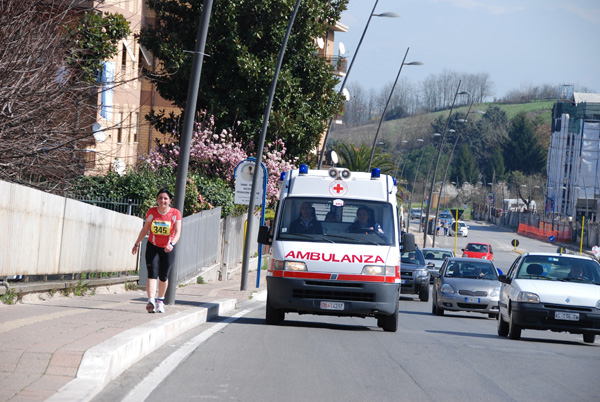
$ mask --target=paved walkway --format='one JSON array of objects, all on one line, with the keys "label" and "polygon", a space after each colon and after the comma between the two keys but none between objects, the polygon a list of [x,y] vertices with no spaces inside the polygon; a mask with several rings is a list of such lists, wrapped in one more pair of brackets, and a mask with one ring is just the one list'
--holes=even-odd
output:
[{"label": "paved walkway", "polygon": [[126,291],[122,285],[98,289],[94,295],[64,297],[35,294],[29,295],[15,305],[0,305],[0,401],[89,400],[109,382],[141,358],[182,333],[219,315],[235,309],[237,305],[252,298],[264,298],[266,293],[265,271],[261,272],[260,288],[256,288],[256,271],[248,273],[247,290],[240,291],[241,276],[237,275],[230,280],[184,286],[176,289],[175,304],[166,306],[166,314],[150,314],[146,312],[147,297],[144,290]]}]

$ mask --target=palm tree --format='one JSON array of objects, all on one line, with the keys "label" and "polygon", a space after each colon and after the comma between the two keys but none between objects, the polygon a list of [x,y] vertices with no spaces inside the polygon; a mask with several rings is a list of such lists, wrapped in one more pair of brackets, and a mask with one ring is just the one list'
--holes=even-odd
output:
[{"label": "palm tree", "polygon": [[[340,143],[334,148],[340,159],[339,164],[340,167],[345,167],[351,171],[364,172],[368,170],[371,148],[364,144],[360,144],[360,148],[353,144]],[[382,153],[376,148],[371,166],[379,168],[382,173],[394,174],[395,165],[392,161],[392,157],[390,153]]]}]

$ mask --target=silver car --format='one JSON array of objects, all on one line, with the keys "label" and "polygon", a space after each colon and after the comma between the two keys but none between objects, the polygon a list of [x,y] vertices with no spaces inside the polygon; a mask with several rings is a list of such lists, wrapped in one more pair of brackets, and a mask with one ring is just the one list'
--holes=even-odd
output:
[{"label": "silver car", "polygon": [[492,261],[479,259],[455,257],[446,259],[440,271],[434,274],[434,283],[432,293],[432,313],[439,316],[443,315],[445,311],[456,311],[477,312],[487,314],[491,318],[496,318],[499,312],[499,304],[500,284],[497,270]]}]

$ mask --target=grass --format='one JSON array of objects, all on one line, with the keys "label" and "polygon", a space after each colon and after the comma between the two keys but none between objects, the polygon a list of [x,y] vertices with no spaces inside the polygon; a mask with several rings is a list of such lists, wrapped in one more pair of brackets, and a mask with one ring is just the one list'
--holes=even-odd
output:
[{"label": "grass", "polygon": [[[445,120],[449,113],[449,109],[445,110],[393,120],[383,122],[379,134],[379,140],[391,145],[388,150],[397,150],[401,140],[409,140],[419,138],[428,138],[431,134],[431,122],[441,115]],[[519,113],[524,112],[530,117],[541,115],[544,123],[550,125],[552,118],[552,110],[555,100],[539,100],[525,103],[511,104],[496,103],[490,102],[473,105],[469,119],[480,119],[481,115],[472,112],[479,109],[483,111],[492,106],[496,106],[505,111],[509,120]],[[357,145],[364,143],[370,146],[377,130],[378,121],[373,121],[372,123],[357,127],[344,128],[338,127],[331,130],[331,139]],[[465,105],[454,108],[453,113],[458,112],[465,114],[469,107]]]},{"label": "grass", "polygon": [[0,296],[0,300],[2,303],[11,305],[17,303],[15,302],[21,298],[14,288],[9,288],[4,294]]}]

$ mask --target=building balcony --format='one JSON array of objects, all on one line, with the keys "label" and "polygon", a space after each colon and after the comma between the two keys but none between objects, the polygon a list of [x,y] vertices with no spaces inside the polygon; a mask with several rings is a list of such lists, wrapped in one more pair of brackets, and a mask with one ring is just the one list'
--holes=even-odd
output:
[{"label": "building balcony", "polygon": [[326,58],[326,62],[331,65],[332,65],[334,75],[340,76],[342,77],[346,75],[348,62],[346,57],[338,56],[334,56],[332,57],[328,57]]}]

